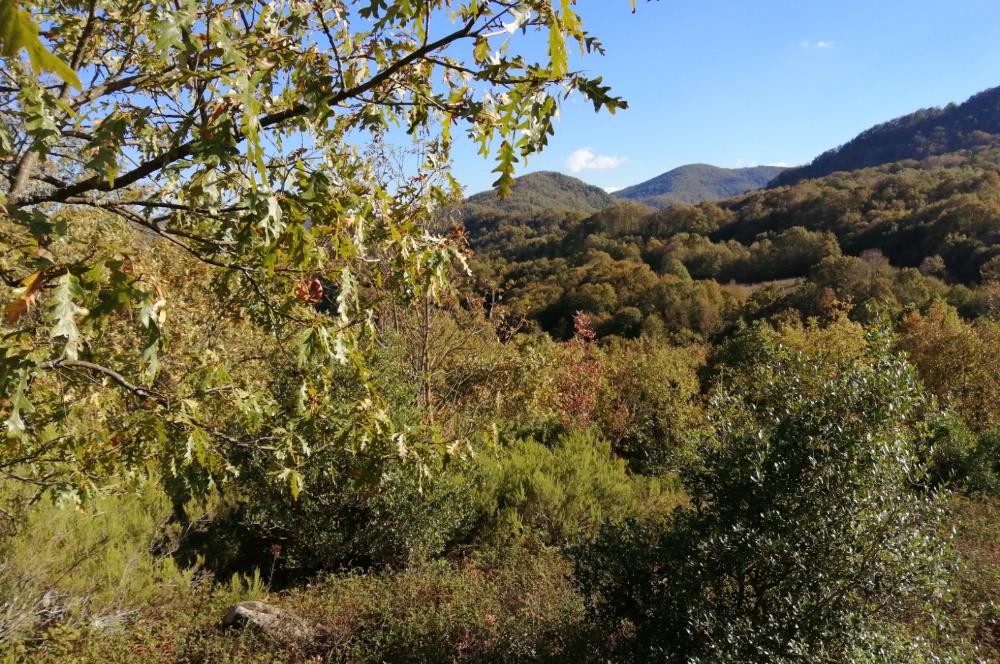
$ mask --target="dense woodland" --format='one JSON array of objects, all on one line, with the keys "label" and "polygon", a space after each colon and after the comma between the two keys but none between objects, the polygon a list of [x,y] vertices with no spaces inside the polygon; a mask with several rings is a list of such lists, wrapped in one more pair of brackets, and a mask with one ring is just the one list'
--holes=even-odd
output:
[{"label": "dense woodland", "polygon": [[593,215],[570,207],[576,198],[561,198],[560,207],[510,212],[466,206],[462,211],[470,243],[476,251],[476,288],[537,328],[564,339],[570,338],[574,313],[587,312],[599,334],[633,338],[645,333],[707,339],[755,319],[784,313],[807,319],[849,310],[858,318],[874,304],[892,313],[925,306],[939,298],[970,319],[997,314],[997,270],[1000,265],[1000,148],[984,148],[839,174],[786,187],[762,190],[740,198],[694,206],[676,205],[660,212],[632,202],[617,203]]},{"label": "dense woodland", "polygon": [[[114,0],[0,14],[1,58],[8,83],[0,91],[0,252],[0,417],[0,659],[13,662],[769,662],[1000,662],[1000,148],[989,143],[762,190],[717,202],[655,209],[550,172],[512,180],[518,160],[544,147],[559,100],[568,86],[606,112],[625,107],[601,82],[570,70],[566,45],[600,51],[568,3],[356,2],[360,24],[323,0],[278,11],[266,3],[224,3],[211,12],[164,4],[157,22]],[[460,201],[446,168],[452,123],[482,139],[499,138],[496,190]],[[394,122],[408,123],[424,162],[417,176],[403,172],[383,141]],[[529,65],[516,50],[518,27],[548,37],[547,57]],[[223,616],[246,599],[267,603],[234,625]],[[217,49],[197,49],[208,28],[225,36]],[[344,147],[366,131],[372,140],[364,152]],[[459,14],[438,26],[444,4]]]},{"label": "dense woodland", "polygon": [[647,181],[614,192],[614,198],[632,200],[658,208],[665,208],[677,203],[693,204],[733,197],[764,187],[785,169],[781,167],[771,166],[759,166],[733,169],[716,167],[706,164],[689,164],[671,170]]},{"label": "dense woodland", "polygon": [[775,178],[773,184],[778,185],[792,184],[804,179],[821,177],[837,172],[882,165],[909,159],[921,159],[962,149],[969,149],[993,141],[996,134],[1000,133],[1000,86],[979,93],[960,104],[953,103],[943,108],[926,108],[873,127],[841,146],[829,150],[807,165],[786,170]]}]

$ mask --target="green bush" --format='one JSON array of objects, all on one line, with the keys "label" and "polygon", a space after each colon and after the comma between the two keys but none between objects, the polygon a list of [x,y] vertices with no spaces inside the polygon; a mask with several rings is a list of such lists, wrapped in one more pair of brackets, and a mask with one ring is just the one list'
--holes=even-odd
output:
[{"label": "green bush", "polygon": [[780,347],[765,348],[748,371],[762,379],[720,391],[712,403],[714,434],[704,440],[699,461],[683,473],[692,506],[680,509],[660,531],[634,525],[606,529],[599,541],[578,554],[578,572],[595,614],[621,640],[616,656],[677,662],[851,662],[874,645],[866,635],[887,633],[911,611],[920,610],[945,586],[945,546],[935,535],[940,512],[933,497],[912,488],[924,479],[915,453],[912,424],[925,401],[911,367],[888,351],[886,340],[875,336],[863,361],[848,359],[820,367],[806,355]]},{"label": "green bush", "polygon": [[194,578],[194,571],[180,569],[171,557],[172,547],[169,524],[171,504],[161,489],[150,482],[141,493],[101,497],[82,507],[61,506],[44,499],[27,510],[17,531],[0,542],[0,642],[15,642],[56,625],[112,626],[128,621],[133,614],[164,599],[188,592]]},{"label": "green bush", "polygon": [[690,450],[690,445],[705,422],[698,371],[705,362],[705,348],[697,345],[673,346],[649,340],[611,343],[604,351],[602,371],[607,377],[597,411],[597,421],[603,433],[612,443],[615,453],[628,461],[631,471],[654,475],[677,470]]},{"label": "green bush", "polygon": [[995,428],[979,433],[976,448],[969,467],[967,484],[971,489],[994,494],[1000,494],[1000,428]]},{"label": "green bush", "polygon": [[571,432],[561,436],[551,447],[531,440],[518,440],[495,456],[481,461],[477,481],[481,537],[519,535],[529,535],[546,544],[562,545],[590,538],[602,524],[639,516],[650,511],[664,511],[679,502],[681,493],[667,480],[656,480],[629,475],[625,462],[613,457],[608,443],[587,432]]},{"label": "green bush", "polygon": [[993,429],[977,433],[972,431],[958,415],[949,412],[932,419],[929,424],[928,448],[926,453],[929,476],[935,484],[947,483],[954,488],[970,492],[1000,493],[1000,429]]},{"label": "green bush", "polygon": [[212,517],[194,525],[186,536],[181,558],[189,563],[202,558],[205,566],[222,578],[260,568],[268,583],[280,586],[301,582],[323,572],[366,569],[397,568],[443,553],[451,539],[464,533],[471,509],[464,497],[468,482],[459,469],[437,464],[430,472],[416,464],[390,458],[381,464],[379,477],[368,477],[347,453],[326,465],[315,465],[305,477],[307,490],[295,498],[265,475],[255,476],[247,473],[231,486]]}]

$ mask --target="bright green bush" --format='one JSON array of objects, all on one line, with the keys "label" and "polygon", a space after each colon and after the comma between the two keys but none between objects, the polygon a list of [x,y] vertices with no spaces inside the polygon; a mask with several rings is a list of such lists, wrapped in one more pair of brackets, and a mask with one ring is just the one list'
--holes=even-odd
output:
[{"label": "bright green bush", "polygon": [[562,545],[591,537],[603,523],[620,521],[628,517],[638,517],[650,511],[665,511],[681,500],[681,494],[669,480],[655,480],[629,475],[624,461],[612,457],[611,446],[591,433],[573,432],[561,436],[551,447],[530,440],[518,440],[495,456],[482,461],[477,482],[481,537],[528,534],[547,544]]},{"label": "bright green bush", "polygon": [[0,542],[0,641],[15,641],[56,625],[112,626],[126,622],[139,610],[154,605],[163,598],[188,593],[195,572],[178,568],[171,556],[173,544],[168,525],[172,506],[161,489],[149,483],[139,494],[101,497],[83,507],[60,506],[44,499],[26,510],[25,519],[16,532]]}]

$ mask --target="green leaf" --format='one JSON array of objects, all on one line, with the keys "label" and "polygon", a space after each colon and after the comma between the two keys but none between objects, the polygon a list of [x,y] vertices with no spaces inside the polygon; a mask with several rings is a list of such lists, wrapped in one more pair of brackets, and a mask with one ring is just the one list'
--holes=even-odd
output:
[{"label": "green leaf", "polygon": [[290,491],[293,498],[297,500],[303,487],[303,477],[299,471],[291,468],[286,468],[277,475],[279,479],[288,482]]},{"label": "green leaf", "polygon": [[565,75],[568,70],[568,59],[565,41],[565,35],[561,26],[554,21],[549,30],[548,50],[551,63],[551,72],[554,77],[560,77]]},{"label": "green leaf", "polygon": [[15,57],[22,48],[26,51],[35,72],[49,71],[54,73],[67,83],[78,89],[82,89],[81,83],[76,73],[59,58],[46,49],[39,39],[39,29],[29,13],[18,9],[13,0],[4,0],[0,5],[0,55],[7,57]]},{"label": "green leaf", "polygon": [[88,310],[77,305],[73,300],[82,298],[83,292],[77,278],[70,273],[66,273],[57,281],[58,285],[53,294],[53,305],[49,315],[49,320],[56,321],[49,334],[52,339],[62,338],[66,340],[64,355],[70,359],[76,359],[82,344],[76,319],[87,314]]},{"label": "green leaf", "polygon": [[89,147],[95,150],[94,155],[86,165],[101,174],[112,188],[118,172],[118,157],[121,152],[121,141],[127,129],[128,122],[125,115],[116,111],[112,113],[101,121],[96,130]]},{"label": "green leaf", "polygon": [[24,433],[26,429],[25,424],[21,415],[33,412],[34,408],[30,401],[26,397],[28,386],[28,380],[29,372],[22,369],[16,389],[10,399],[11,407],[11,412],[5,423],[9,437],[17,437]]}]

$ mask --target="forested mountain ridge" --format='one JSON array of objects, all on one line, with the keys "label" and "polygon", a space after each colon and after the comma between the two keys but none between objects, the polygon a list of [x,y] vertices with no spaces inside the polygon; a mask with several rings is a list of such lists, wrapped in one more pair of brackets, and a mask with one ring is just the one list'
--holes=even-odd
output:
[{"label": "forested mountain ridge", "polygon": [[463,210],[479,212],[485,209],[513,213],[536,212],[542,210],[565,210],[577,212],[595,212],[611,204],[613,200],[610,195],[598,187],[586,183],[576,178],[552,171],[538,171],[517,177],[510,196],[501,197],[496,189],[480,192],[467,198],[463,205]]},{"label": "forested mountain ridge", "polygon": [[824,177],[717,202],[657,210],[626,200],[591,215],[580,213],[490,216],[486,225],[470,218],[470,244],[479,252],[474,261],[481,289],[503,292],[503,302],[513,313],[558,336],[571,335],[573,314],[582,310],[594,320],[599,334],[631,336],[658,329],[679,334],[713,335],[737,321],[787,309],[803,316],[823,315],[841,303],[855,309],[868,302],[890,303],[890,307],[922,306],[941,296],[971,317],[993,310],[1000,302],[993,291],[1000,269],[1000,148],[988,147]]},{"label": "forested mountain ridge", "polygon": [[760,166],[732,169],[703,164],[689,164],[671,170],[644,182],[623,189],[612,194],[615,198],[635,200],[657,208],[664,208],[676,203],[697,203],[725,199],[764,187],[785,169],[778,166]]},{"label": "forested mountain ridge", "polygon": [[911,159],[920,159],[986,144],[996,143],[1000,137],[1000,86],[980,92],[961,104],[950,104],[944,107],[923,109],[872,127],[842,146],[827,151],[807,165],[786,170],[771,181],[772,186],[789,185],[805,179],[821,177],[839,171],[848,171]]}]

